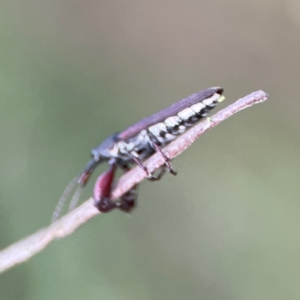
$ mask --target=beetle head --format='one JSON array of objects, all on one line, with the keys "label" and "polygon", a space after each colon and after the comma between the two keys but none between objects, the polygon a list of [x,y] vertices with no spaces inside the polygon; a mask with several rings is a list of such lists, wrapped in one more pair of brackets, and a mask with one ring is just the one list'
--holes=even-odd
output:
[{"label": "beetle head", "polygon": [[97,162],[99,163],[103,161],[108,160],[112,157],[112,152],[114,149],[118,140],[118,135],[119,134],[115,133],[103,141],[99,146],[95,148],[91,151],[92,159]]}]

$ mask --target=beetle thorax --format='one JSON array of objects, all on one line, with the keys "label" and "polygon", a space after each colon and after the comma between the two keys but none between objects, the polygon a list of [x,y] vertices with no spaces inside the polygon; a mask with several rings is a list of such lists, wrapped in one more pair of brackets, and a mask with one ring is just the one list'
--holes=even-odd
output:
[{"label": "beetle thorax", "polygon": [[110,152],[113,157],[120,158],[124,160],[128,161],[132,159],[131,157],[133,156],[142,160],[146,159],[154,153],[154,150],[151,145],[151,141],[148,134],[147,130],[142,130],[139,134],[134,137],[133,137],[128,140],[122,141],[118,141]]}]

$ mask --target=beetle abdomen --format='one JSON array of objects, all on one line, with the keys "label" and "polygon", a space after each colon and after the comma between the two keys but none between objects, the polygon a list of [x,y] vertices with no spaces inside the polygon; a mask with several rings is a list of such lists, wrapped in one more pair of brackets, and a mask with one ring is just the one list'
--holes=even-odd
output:
[{"label": "beetle abdomen", "polygon": [[160,146],[165,146],[180,135],[184,133],[188,128],[193,126],[201,119],[207,116],[207,112],[214,108],[218,102],[221,102],[224,98],[220,94],[216,93],[210,97],[202,101],[184,109],[177,113],[177,115],[168,117],[166,120],[157,124],[150,126],[147,130],[150,140],[157,143]]},{"label": "beetle abdomen", "polygon": [[143,130],[136,136],[124,141],[119,141],[117,145],[118,151],[118,156],[126,160],[130,160],[130,156],[133,156],[143,160],[151,156],[155,151],[151,143],[155,143],[159,146],[165,146],[182,134],[190,127],[196,124],[201,119],[207,116],[207,112],[214,108],[218,102],[221,102],[224,98],[221,94],[215,93],[210,97],[205,99],[200,102],[187,107],[180,111],[175,115],[167,118],[163,121],[151,126],[148,128]]}]

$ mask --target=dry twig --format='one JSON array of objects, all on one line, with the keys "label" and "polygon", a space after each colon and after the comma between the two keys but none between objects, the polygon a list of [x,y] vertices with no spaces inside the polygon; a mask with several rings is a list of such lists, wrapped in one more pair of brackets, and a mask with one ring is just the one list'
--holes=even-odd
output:
[{"label": "dry twig", "polygon": [[[28,259],[42,250],[52,241],[57,238],[65,237],[71,234],[81,225],[100,213],[93,205],[93,199],[89,199],[80,206],[46,228],[42,229],[34,234],[25,238],[10,246],[0,252],[0,272],[3,272],[17,264],[27,261]],[[268,95],[262,91],[258,91],[243,97],[211,117],[191,128],[184,134],[171,143],[163,149],[165,154],[171,159],[173,159],[187,148],[200,136],[206,131],[214,127],[234,114],[253,105],[264,101],[268,99]],[[146,176],[145,172],[140,167],[135,167],[120,178],[112,193],[112,199],[117,199],[123,194],[136,184],[142,181]],[[152,172],[164,164],[164,160],[160,154],[156,153],[144,163],[150,172]]]}]

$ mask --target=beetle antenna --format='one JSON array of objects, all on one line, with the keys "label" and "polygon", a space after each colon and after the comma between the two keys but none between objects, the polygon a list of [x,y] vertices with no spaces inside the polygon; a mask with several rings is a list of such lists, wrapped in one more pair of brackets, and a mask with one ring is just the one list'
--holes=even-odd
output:
[{"label": "beetle antenna", "polygon": [[69,211],[73,210],[76,207],[82,193],[83,189],[83,187],[79,185],[78,185],[74,194],[70,203],[69,207]]},{"label": "beetle antenna", "polygon": [[66,203],[67,199],[67,198],[70,193],[78,183],[78,176],[73,179],[72,180],[67,186],[57,204],[53,213],[52,220],[52,222],[56,221],[60,216],[65,203]]},{"label": "beetle antenna", "polygon": [[77,186],[77,187],[71,201],[70,206],[69,205],[70,210],[74,209],[80,197],[83,188],[87,183],[95,167],[99,164],[100,160],[100,159],[97,160],[91,159],[81,173],[77,176],[68,184],[63,193],[53,213],[52,220],[52,222],[56,221],[60,216],[63,208],[71,191]]}]

